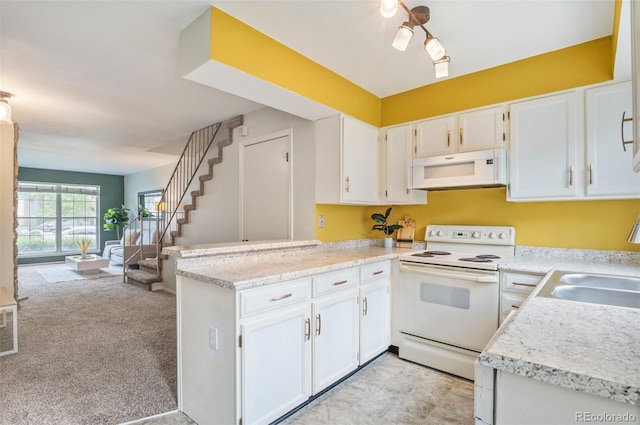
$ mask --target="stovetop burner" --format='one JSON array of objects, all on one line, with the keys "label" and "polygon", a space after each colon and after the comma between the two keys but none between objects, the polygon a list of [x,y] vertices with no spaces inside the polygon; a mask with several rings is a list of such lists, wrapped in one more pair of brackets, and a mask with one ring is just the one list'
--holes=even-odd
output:
[{"label": "stovetop burner", "polygon": [[501,257],[496,255],[490,254],[479,254],[481,255],[477,255],[476,258],[489,259],[500,259]]},{"label": "stovetop burner", "polygon": [[474,257],[465,257],[463,258],[459,258],[458,261],[466,262],[483,263],[489,263],[493,262],[492,259],[488,258]]},{"label": "stovetop burner", "polygon": [[446,251],[428,250],[429,251],[425,251],[424,254],[439,255],[451,255],[451,252]]},{"label": "stovetop burner", "polygon": [[423,252],[421,253],[412,254],[412,256],[417,257],[426,257],[428,258],[433,257],[435,256],[427,252]]}]

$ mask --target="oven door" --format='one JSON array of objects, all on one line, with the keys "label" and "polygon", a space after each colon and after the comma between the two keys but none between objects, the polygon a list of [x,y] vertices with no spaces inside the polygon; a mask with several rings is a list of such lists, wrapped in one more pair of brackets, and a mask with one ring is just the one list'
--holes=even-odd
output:
[{"label": "oven door", "polygon": [[398,291],[402,308],[398,322],[400,332],[470,350],[480,352],[498,328],[499,312],[499,276],[497,271],[488,271],[400,262],[400,278]]}]

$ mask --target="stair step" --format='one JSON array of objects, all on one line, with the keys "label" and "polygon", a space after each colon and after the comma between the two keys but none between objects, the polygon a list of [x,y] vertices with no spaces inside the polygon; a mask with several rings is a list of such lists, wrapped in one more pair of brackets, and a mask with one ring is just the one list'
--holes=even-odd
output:
[{"label": "stair step", "polygon": [[191,192],[191,196],[194,197],[202,196],[203,195],[203,191],[201,190],[195,190]]},{"label": "stair step", "polygon": [[141,267],[144,267],[157,270],[158,266],[158,259],[156,258],[146,258],[142,260],[140,260],[136,263]]},{"label": "stair step", "polygon": [[151,290],[151,286],[153,283],[162,281],[162,278],[156,274],[147,272],[140,270],[131,270],[126,273],[127,281],[129,283],[146,285],[147,289]]},{"label": "stair step", "polygon": [[205,174],[207,175],[203,175],[199,176],[199,180],[202,181],[208,181],[213,179],[213,175],[209,174]]},{"label": "stair step", "polygon": [[179,231],[174,231],[176,230],[172,231],[171,230],[170,235],[172,237],[179,237],[181,236]]},{"label": "stair step", "polygon": [[177,224],[181,225],[186,224],[188,223],[188,219],[186,218],[179,218],[176,220]]},{"label": "stair step", "polygon": [[195,206],[190,204],[186,204],[188,205],[184,205],[183,209],[186,213],[186,211],[190,211],[195,209]]},{"label": "stair step", "polygon": [[208,160],[208,164],[211,166],[218,164],[220,164],[222,161],[222,157],[215,157],[217,158],[212,158]]}]

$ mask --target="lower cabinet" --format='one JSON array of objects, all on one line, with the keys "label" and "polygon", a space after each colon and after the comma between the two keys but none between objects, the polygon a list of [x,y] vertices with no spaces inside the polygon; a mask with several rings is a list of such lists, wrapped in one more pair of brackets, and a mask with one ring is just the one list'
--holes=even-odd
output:
[{"label": "lower cabinet", "polygon": [[268,423],[307,400],[311,394],[311,343],[309,337],[309,306],[304,306],[284,309],[285,311],[265,317],[241,326],[242,338],[241,380],[242,416],[246,424],[261,423]]},{"label": "lower cabinet", "polygon": [[505,271],[501,271],[500,304],[500,325],[504,321],[509,314],[514,310],[518,310],[524,301],[540,282],[543,278],[544,274]]},{"label": "lower cabinet", "polygon": [[198,423],[219,423],[245,425],[270,423],[355,370],[366,361],[387,350],[390,337],[390,303],[389,288],[390,260],[238,292],[194,279],[177,276],[178,325],[178,408]]}]

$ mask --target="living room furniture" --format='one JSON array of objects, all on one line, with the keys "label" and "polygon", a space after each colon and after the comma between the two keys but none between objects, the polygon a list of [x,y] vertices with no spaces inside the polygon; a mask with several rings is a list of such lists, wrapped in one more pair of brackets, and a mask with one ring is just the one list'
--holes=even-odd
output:
[{"label": "living room furniture", "polygon": [[92,273],[97,273],[100,268],[109,267],[109,260],[97,255],[88,255],[84,258],[80,255],[74,255],[65,257],[65,262],[67,266],[74,270],[78,272],[87,274]]},{"label": "living room furniture", "polygon": [[12,313],[12,318],[13,330],[12,334],[13,340],[12,349],[4,351],[0,351],[0,357],[9,354],[17,353],[18,349],[17,310],[17,303],[15,299],[6,288],[0,286],[0,311],[2,314],[2,322],[0,325],[1,328],[7,327],[7,313]]},{"label": "living room furniture", "polygon": [[109,260],[111,264],[118,265],[123,265],[125,260],[130,264],[134,264],[148,256],[156,257],[156,237],[157,233],[154,229],[153,231],[137,232],[126,233],[120,240],[114,240],[106,241],[102,257]]}]

